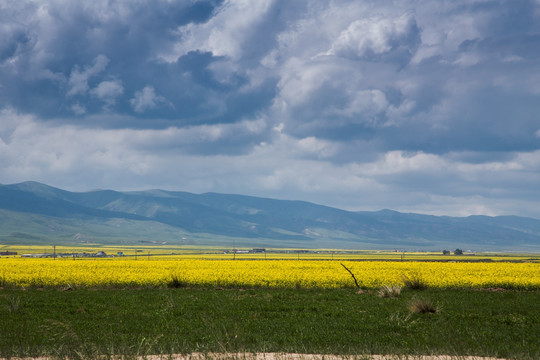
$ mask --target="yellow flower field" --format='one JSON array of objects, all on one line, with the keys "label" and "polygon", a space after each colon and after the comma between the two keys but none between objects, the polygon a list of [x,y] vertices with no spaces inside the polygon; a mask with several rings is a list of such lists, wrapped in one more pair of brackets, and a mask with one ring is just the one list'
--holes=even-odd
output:
[{"label": "yellow flower field", "polygon": [[[140,260],[128,259],[33,259],[12,258],[0,260],[0,286],[63,286],[68,285],[87,286],[165,286],[174,276],[190,285],[267,287],[295,287],[342,288],[355,286],[351,276],[338,261],[252,260],[248,261],[230,260]],[[384,284],[400,284],[404,276],[420,276],[430,287],[500,287],[509,288],[540,289],[540,263],[460,263],[367,261],[355,262],[343,262],[355,275],[361,287],[375,288]]]}]

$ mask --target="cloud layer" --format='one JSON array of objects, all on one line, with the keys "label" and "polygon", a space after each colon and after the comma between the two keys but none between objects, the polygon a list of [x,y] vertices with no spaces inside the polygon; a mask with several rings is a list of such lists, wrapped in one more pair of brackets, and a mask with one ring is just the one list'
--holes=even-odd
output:
[{"label": "cloud layer", "polygon": [[540,217],[538,184],[540,171],[540,3],[533,1],[509,2],[489,1],[299,1],[104,1],[84,2],[38,1],[0,2],[0,183],[36,180],[75,190],[98,188],[128,189],[163,188],[198,192],[217,191],[306,200],[349,209],[374,210],[382,208],[449,215],[490,214],[514,214]]}]

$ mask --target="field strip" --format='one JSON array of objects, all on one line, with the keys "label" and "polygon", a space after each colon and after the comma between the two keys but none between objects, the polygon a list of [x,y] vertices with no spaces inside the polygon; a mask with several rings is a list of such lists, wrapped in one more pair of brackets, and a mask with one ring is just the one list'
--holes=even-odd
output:
[{"label": "field strip", "polygon": [[148,356],[143,359],[150,360],[163,360],[167,359],[176,360],[225,360],[232,359],[259,360],[504,360],[506,359],[488,357],[468,356],[429,355],[343,355],[321,354],[278,353],[200,353],[193,353],[184,355]]},{"label": "field strip", "polygon": [[[189,354],[150,355],[135,357],[141,360],[234,360],[238,359],[249,360],[507,360],[502,358],[474,356],[444,355],[343,355],[321,354],[278,353],[193,353]],[[22,358],[15,357],[10,360],[51,360],[54,358],[46,357],[38,357],[32,358],[28,357]],[[119,359],[125,358],[121,356],[104,357],[102,358]],[[0,358],[2,360],[6,359]]]},{"label": "field strip", "polygon": [[236,359],[255,360],[504,360],[506,359],[488,357],[474,356],[460,356],[438,355],[343,355],[321,354],[306,354],[284,353],[224,353],[192,353],[194,354],[176,355],[151,355],[144,357],[144,359],[153,360],[163,360],[167,359],[176,360],[201,360],[205,359],[218,360]]},{"label": "field strip", "polygon": [[429,355],[343,355],[321,354],[276,353],[195,353],[191,354],[179,355],[153,356],[151,355],[144,358],[150,360],[163,360],[167,359],[176,360],[201,360],[206,359],[221,360],[234,359],[257,360],[504,360],[506,359],[488,357],[468,356]]}]

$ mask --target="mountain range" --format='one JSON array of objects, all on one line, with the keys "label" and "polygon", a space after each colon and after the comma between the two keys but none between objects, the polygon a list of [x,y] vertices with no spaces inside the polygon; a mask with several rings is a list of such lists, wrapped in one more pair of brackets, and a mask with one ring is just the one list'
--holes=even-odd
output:
[{"label": "mountain range", "polygon": [[459,248],[478,251],[540,251],[540,220],[515,216],[480,216],[458,217],[423,215],[384,210],[373,212],[352,212],[302,201],[279,200],[249,196],[212,193],[196,194],[185,192],[158,190],[123,192],[108,190],[100,190],[85,192],[71,192],[35,182],[25,182],[20,184],[0,185],[0,244],[77,244],[81,243],[127,245],[141,244],[198,245],[212,245],[230,248],[234,246],[298,248],[436,250]]}]

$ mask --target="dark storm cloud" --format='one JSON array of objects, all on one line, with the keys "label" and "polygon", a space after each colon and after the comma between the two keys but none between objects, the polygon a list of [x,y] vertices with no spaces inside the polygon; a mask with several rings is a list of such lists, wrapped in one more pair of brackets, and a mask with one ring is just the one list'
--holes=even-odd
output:
[{"label": "dark storm cloud", "polygon": [[[203,54],[196,60],[179,59],[175,67],[162,63],[155,58],[161,51],[169,49],[178,38],[174,33],[179,26],[206,21],[221,2],[142,2],[138,3],[122,2],[95,2],[90,5],[79,3],[55,1],[42,4],[31,3],[5,8],[1,16],[9,21],[1,28],[5,39],[0,46],[3,63],[0,73],[2,104],[12,106],[40,115],[43,119],[65,117],[76,115],[101,113],[104,105],[111,104],[107,95],[117,94],[114,106],[108,106],[106,110],[122,114],[131,114],[134,110],[129,102],[137,92],[151,85],[162,98],[172,98],[164,103],[176,106],[156,106],[152,108],[154,117],[175,119],[200,115],[212,118],[219,115],[214,107],[205,103],[208,93],[220,92],[211,76],[205,73],[205,67],[214,60],[211,55]],[[125,91],[106,92],[112,83],[121,84]]]}]

